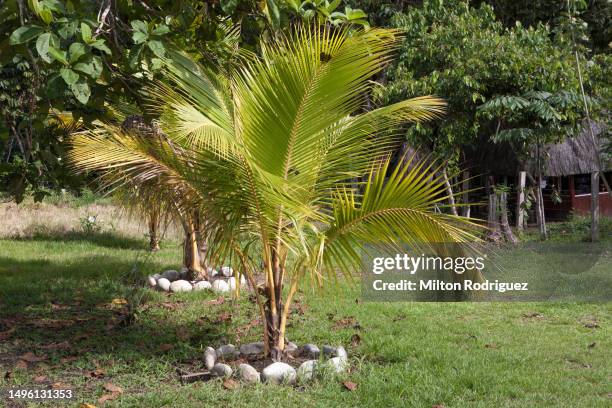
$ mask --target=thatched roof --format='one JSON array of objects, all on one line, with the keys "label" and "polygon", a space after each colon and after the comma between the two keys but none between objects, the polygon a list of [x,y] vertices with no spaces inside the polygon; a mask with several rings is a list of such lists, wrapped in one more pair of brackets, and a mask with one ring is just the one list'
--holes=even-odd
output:
[{"label": "thatched roof", "polygon": [[587,127],[576,137],[567,138],[564,142],[557,144],[546,145],[547,158],[545,169],[545,175],[550,176],[566,176],[570,175],[590,173],[598,170],[605,171],[610,169],[610,163],[606,163],[602,157],[602,169],[598,169],[598,156],[601,157],[604,146],[603,136],[605,128],[601,123],[591,122],[591,126],[595,139],[595,146]]}]

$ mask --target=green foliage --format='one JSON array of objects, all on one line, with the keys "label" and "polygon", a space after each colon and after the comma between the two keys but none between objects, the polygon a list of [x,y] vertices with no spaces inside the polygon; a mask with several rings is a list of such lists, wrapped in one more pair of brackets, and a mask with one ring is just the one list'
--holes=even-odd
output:
[{"label": "green foliage", "polygon": [[[436,94],[448,100],[449,110],[444,122],[434,128],[418,127],[408,133],[409,138],[417,143],[424,142],[445,158],[459,160],[462,146],[472,145],[482,137],[494,134],[498,123],[480,118],[477,111],[481,105],[499,96],[505,96],[493,102],[500,105],[506,104],[509,111],[521,108],[526,102],[520,96],[530,92],[545,90],[553,94],[562,90],[579,91],[572,49],[558,46],[551,37],[551,33],[547,27],[524,28],[520,23],[512,28],[506,28],[498,21],[492,8],[485,4],[478,8],[470,7],[467,2],[456,0],[432,0],[424,2],[422,7],[409,9],[406,13],[396,15],[392,21],[395,26],[405,31],[406,35],[398,61],[388,72],[388,85],[379,92],[380,103],[389,103],[414,94]],[[547,114],[545,105],[534,102],[532,109],[540,108],[542,116]],[[593,67],[583,63],[583,73],[588,77]]]}]

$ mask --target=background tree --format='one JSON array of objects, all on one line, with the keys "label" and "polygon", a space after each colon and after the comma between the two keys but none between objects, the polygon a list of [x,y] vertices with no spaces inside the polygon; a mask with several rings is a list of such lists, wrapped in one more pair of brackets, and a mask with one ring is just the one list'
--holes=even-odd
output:
[{"label": "background tree", "polygon": [[[424,1],[421,7],[410,8],[404,13],[399,13],[392,18],[392,24],[405,31],[406,35],[398,60],[387,72],[385,87],[379,87],[377,103],[383,105],[417,94],[433,94],[443,96],[448,100],[448,116],[433,126],[417,126],[408,130],[407,137],[414,146],[424,145],[447,162],[451,173],[456,173],[464,162],[466,155],[473,147],[487,143],[496,133],[499,124],[478,115],[480,106],[493,98],[504,95],[520,96],[530,92],[544,91],[552,94],[563,91],[578,92],[579,88],[574,57],[563,36],[553,34],[550,29],[542,25],[528,28],[519,23],[509,29],[498,21],[492,7],[483,3],[477,8],[471,7],[467,1],[434,1]],[[580,63],[584,75],[587,94],[596,94],[598,85],[592,80],[602,68],[596,61],[581,59]],[[576,125],[581,119],[581,115],[568,115],[566,119]],[[461,183],[462,187],[469,191],[469,185]],[[449,183],[455,190],[458,183]],[[467,174],[462,178],[469,179]]]}]

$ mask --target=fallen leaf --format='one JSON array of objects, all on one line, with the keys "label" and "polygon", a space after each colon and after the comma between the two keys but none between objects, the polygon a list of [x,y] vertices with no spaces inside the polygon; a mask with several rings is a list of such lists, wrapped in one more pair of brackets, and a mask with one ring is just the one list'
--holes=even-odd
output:
[{"label": "fallen leaf", "polygon": [[98,408],[95,405],[86,403],[81,403],[79,407],[80,408]]},{"label": "fallen leaf", "polygon": [[232,320],[232,314],[229,312],[222,312],[218,317],[216,321],[217,323],[228,322]]},{"label": "fallen leaf", "polygon": [[4,374],[4,379],[6,380],[10,380],[13,376],[13,375],[12,371],[6,371],[5,376]]},{"label": "fallen leaf", "polygon": [[350,381],[345,381],[342,383],[346,389],[350,391],[354,391],[357,389],[358,385],[358,384],[355,383]]},{"label": "fallen leaf", "polygon": [[402,321],[400,320],[404,320],[408,317],[404,314],[399,314],[401,315],[398,315],[392,319],[393,322]]},{"label": "fallen leaf", "polygon": [[355,317],[353,316],[347,316],[343,318],[342,318],[335,322],[333,327],[337,329],[339,329],[358,325],[358,323]]},{"label": "fallen leaf", "polygon": [[219,305],[224,303],[225,302],[225,298],[222,296],[221,296],[216,299],[208,301],[207,304],[212,305]]},{"label": "fallen leaf", "polygon": [[238,382],[232,379],[226,379],[223,383],[223,387],[228,390],[233,390],[237,389],[239,385]]},{"label": "fallen leaf", "polygon": [[594,348],[596,346],[596,342],[594,342],[590,344],[589,343],[588,348]]},{"label": "fallen leaf", "polygon": [[174,348],[174,346],[175,345],[166,343],[159,346],[159,350],[163,352],[168,351]]},{"label": "fallen leaf", "polygon": [[496,349],[498,348],[496,344],[490,343],[492,344],[485,344],[485,348],[492,349]]},{"label": "fallen leaf", "polygon": [[543,314],[538,312],[528,312],[522,314],[522,317],[527,318],[543,318]]},{"label": "fallen leaf", "polygon": [[24,361],[33,363],[34,362],[38,362],[43,361],[48,359],[49,358],[45,355],[37,356],[33,353],[32,352],[28,352],[18,358],[21,360],[25,360]]},{"label": "fallen leaf", "polygon": [[68,388],[70,387],[66,384],[62,382],[56,382],[51,385],[52,389],[61,389]]},{"label": "fallen leaf", "polygon": [[43,375],[42,375],[34,378],[34,382],[39,383],[43,383],[47,381],[47,376]]},{"label": "fallen leaf", "polygon": [[112,300],[111,304],[114,305],[124,305],[128,304],[128,301],[126,299],[120,298],[116,298]]},{"label": "fallen leaf", "polygon": [[89,376],[93,378],[102,378],[105,376],[105,372],[104,370],[100,368],[96,368],[96,369],[90,372],[89,371]]},{"label": "fallen leaf", "polygon": [[446,408],[444,405],[440,404],[435,404],[437,405],[433,405],[432,408]]},{"label": "fallen leaf", "polygon": [[124,390],[120,387],[113,384],[109,382],[109,383],[104,384],[104,389],[112,393],[122,393],[123,391]]},{"label": "fallen leaf", "polygon": [[22,360],[18,360],[16,364],[15,365],[15,369],[27,369],[28,367],[28,365],[26,361]]},{"label": "fallen leaf", "polygon": [[359,346],[361,342],[361,338],[359,334],[356,333],[352,335],[351,340],[351,344],[354,348],[355,347]]}]

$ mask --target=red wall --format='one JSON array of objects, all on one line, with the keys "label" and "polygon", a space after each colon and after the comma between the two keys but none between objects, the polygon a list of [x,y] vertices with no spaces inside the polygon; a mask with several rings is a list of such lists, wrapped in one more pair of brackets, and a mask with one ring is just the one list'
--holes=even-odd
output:
[{"label": "red wall", "polygon": [[[591,194],[583,194],[581,195],[577,195],[572,197],[572,206],[574,211],[579,214],[590,213],[591,209]],[[612,199],[607,192],[599,192],[599,205],[600,215],[608,216],[612,216]]]}]

